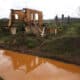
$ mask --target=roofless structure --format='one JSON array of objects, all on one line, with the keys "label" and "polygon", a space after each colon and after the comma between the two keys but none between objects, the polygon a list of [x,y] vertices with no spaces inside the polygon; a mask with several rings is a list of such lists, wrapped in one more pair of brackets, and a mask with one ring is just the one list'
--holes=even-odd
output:
[{"label": "roofless structure", "polygon": [[30,9],[26,8],[22,8],[24,9],[18,10],[11,9],[10,17],[9,21],[9,25],[8,25],[11,30],[12,35],[13,34],[16,34],[16,30],[17,28],[14,24],[18,22],[22,22],[25,27],[25,31],[28,32],[32,29],[34,33],[40,33],[42,31],[41,28],[41,27],[43,23],[43,15],[41,11]]}]

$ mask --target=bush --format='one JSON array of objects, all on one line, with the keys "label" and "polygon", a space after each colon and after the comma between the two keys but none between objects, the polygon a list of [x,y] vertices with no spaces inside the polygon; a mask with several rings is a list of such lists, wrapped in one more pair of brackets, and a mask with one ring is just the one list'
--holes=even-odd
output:
[{"label": "bush", "polygon": [[5,40],[5,44],[8,46],[13,47],[11,46],[17,47],[15,46],[19,47],[24,46],[22,47],[30,48],[34,48],[38,46],[39,44],[40,46],[41,40],[38,39],[35,35],[22,33],[18,33],[18,34],[8,37],[9,38]]},{"label": "bush", "polygon": [[38,40],[37,39],[29,38],[28,38],[25,43],[27,44],[25,45],[29,48],[34,48],[38,46]]},{"label": "bush", "polygon": [[41,50],[45,51],[50,53],[50,52],[54,54],[57,54],[60,55],[58,54],[63,55],[69,55],[67,54],[74,56],[78,56],[76,55],[80,56],[79,52],[80,54],[80,37],[63,37],[61,38],[60,38],[53,40],[50,41],[45,43],[41,48]]}]

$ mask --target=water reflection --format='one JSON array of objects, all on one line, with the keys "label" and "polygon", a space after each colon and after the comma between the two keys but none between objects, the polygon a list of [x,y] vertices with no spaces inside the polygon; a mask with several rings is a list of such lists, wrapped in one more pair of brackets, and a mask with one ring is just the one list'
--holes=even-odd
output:
[{"label": "water reflection", "polygon": [[27,74],[26,79],[31,80],[80,80],[80,75],[79,74],[75,74],[71,72],[65,70],[57,67],[54,65],[47,62],[45,63],[43,63],[39,66],[29,73]]},{"label": "water reflection", "polygon": [[51,60],[44,58],[40,58],[36,56],[34,56],[22,54],[15,52],[4,50],[0,50],[0,77],[1,75],[4,79],[5,77],[5,80],[54,80],[52,79],[57,80],[80,80],[80,67],[78,66],[73,65],[71,64],[67,64],[53,60]]}]

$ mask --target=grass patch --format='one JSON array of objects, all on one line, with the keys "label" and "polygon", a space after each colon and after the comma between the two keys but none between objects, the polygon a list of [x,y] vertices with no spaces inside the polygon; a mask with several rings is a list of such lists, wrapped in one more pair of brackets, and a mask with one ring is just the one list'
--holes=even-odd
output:
[{"label": "grass patch", "polygon": [[61,55],[74,56],[80,56],[80,52],[79,54],[80,50],[80,37],[61,37],[63,38],[59,38],[52,40],[51,40],[43,44],[41,48],[42,51],[48,52],[51,53],[49,52],[53,53],[54,56],[54,54]]}]

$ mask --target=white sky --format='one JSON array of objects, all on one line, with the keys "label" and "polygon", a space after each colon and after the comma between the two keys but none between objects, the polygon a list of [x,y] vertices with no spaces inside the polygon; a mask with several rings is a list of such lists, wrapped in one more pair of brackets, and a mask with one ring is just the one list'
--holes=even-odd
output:
[{"label": "white sky", "polygon": [[65,14],[65,16],[71,15],[69,16],[74,17],[80,17],[78,14],[78,8],[80,5],[80,0],[0,0],[0,18],[9,17],[10,11],[10,9],[13,9],[11,8],[16,9],[29,8],[36,9],[42,11],[43,11],[44,19],[53,19],[56,14],[57,14],[60,18],[61,14]]}]

